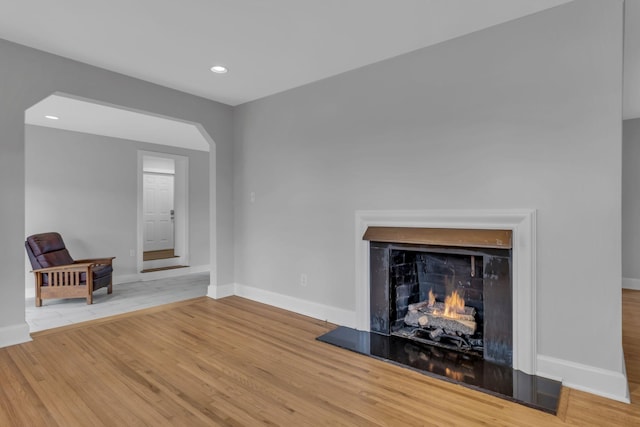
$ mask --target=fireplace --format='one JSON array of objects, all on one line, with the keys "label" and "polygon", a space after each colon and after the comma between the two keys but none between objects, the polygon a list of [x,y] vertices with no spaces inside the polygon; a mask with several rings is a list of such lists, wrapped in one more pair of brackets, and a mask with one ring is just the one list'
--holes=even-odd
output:
[{"label": "fireplace", "polygon": [[[535,307],[535,210],[460,211],[356,211],[356,328],[341,326],[317,339],[322,341],[532,407],[552,413],[556,412],[562,384],[535,375],[536,346]],[[454,316],[445,315],[447,303],[458,302]]]},{"label": "fireplace", "polygon": [[459,230],[478,230],[474,238],[476,247],[484,247],[487,236],[483,235],[483,230],[506,230],[511,232],[511,238],[494,238],[496,243],[511,240],[512,323],[512,368],[534,376],[536,372],[536,298],[536,211],[529,209],[508,209],[486,210],[461,209],[456,210],[376,211],[356,211],[355,216],[355,276],[356,282],[355,319],[354,328],[369,332],[371,327],[370,304],[370,240],[362,239],[369,227],[378,227],[384,230],[402,229],[407,231],[404,239],[408,244],[417,243],[411,240],[420,230],[439,229],[446,231],[439,237],[441,246],[448,246],[460,240]]},{"label": "fireplace", "polygon": [[481,230],[482,240],[478,243],[478,230],[455,230],[456,238],[451,240],[448,230],[430,229],[411,230],[406,228],[386,229],[370,227],[363,238],[370,240],[370,330],[378,334],[399,336],[419,343],[461,352],[511,367],[513,357],[512,334],[511,232],[507,230]]}]

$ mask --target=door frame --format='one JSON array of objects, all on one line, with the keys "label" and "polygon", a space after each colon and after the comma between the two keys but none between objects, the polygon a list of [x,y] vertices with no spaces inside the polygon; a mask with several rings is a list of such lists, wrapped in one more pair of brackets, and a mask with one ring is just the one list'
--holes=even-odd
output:
[{"label": "door frame", "polygon": [[184,156],[152,151],[138,150],[137,167],[137,246],[135,255],[138,274],[146,267],[143,260],[144,244],[143,187],[144,167],[144,156],[159,157],[173,159],[175,164],[174,193],[174,208],[175,212],[174,233],[174,243],[175,253],[179,256],[168,261],[166,265],[189,265],[189,211],[188,188],[188,175],[189,161],[188,157]]}]

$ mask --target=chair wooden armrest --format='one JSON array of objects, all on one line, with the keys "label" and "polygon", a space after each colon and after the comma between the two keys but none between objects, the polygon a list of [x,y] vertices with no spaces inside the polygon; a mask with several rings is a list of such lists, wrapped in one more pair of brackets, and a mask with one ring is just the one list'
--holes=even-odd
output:
[{"label": "chair wooden armrest", "polygon": [[74,272],[76,271],[85,272],[91,267],[92,263],[84,262],[86,263],[77,263],[57,266],[42,268],[31,271],[34,273],[46,273],[61,272],[65,271]]},{"label": "chair wooden armrest", "polygon": [[91,269],[94,264],[90,263],[76,263],[43,268],[32,270],[35,275],[36,287],[36,307],[42,306],[42,298],[57,298],[80,297],[87,298],[87,304],[92,303],[92,294],[93,286]]},{"label": "chair wooden armrest", "polygon": [[82,259],[76,260],[75,259],[74,264],[83,263],[87,263],[101,265],[112,265],[112,262],[115,257],[106,257],[104,258],[100,258]]}]

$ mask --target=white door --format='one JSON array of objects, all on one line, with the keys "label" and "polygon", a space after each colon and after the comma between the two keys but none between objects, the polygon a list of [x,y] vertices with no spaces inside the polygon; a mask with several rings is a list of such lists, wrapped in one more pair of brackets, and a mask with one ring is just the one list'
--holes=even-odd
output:
[{"label": "white door", "polygon": [[143,186],[143,205],[144,227],[143,231],[144,239],[144,252],[150,251],[172,249],[174,248],[174,176],[165,174],[144,173]]}]

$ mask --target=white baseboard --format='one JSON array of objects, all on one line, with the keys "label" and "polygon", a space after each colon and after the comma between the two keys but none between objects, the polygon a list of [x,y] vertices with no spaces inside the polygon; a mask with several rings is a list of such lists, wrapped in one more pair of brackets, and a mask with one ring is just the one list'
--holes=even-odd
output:
[{"label": "white baseboard", "polygon": [[355,328],[356,324],[356,315],[355,311],[350,311],[297,298],[257,288],[239,284],[235,284],[235,295],[290,311],[317,319],[348,327]]},{"label": "white baseboard", "polygon": [[625,373],[608,370],[542,355],[537,355],[537,375],[543,377],[557,380],[562,382],[563,386],[572,388],[626,403],[630,403],[628,384]]},{"label": "white baseboard", "polygon": [[210,284],[208,288],[207,296],[214,299],[218,299],[230,296],[236,295],[235,290],[237,285],[233,283],[229,284],[221,285],[216,285]]},{"label": "white baseboard", "polygon": [[221,285],[209,285],[207,296],[218,299],[234,295],[262,303],[321,320],[340,325],[355,328],[356,320],[356,316],[355,311],[351,311],[325,305],[257,288],[235,283]]},{"label": "white baseboard", "polygon": [[181,276],[190,274],[201,273],[210,271],[209,265],[202,265],[198,266],[192,266],[181,268],[144,273],[126,274],[122,275],[114,274],[113,281],[113,285],[142,281],[148,281],[161,279]]},{"label": "white baseboard", "polygon": [[137,273],[139,274],[128,274],[122,275],[114,274],[113,280],[113,284],[115,285],[119,284],[136,282],[137,281],[142,281],[139,277],[141,273]]},{"label": "white baseboard", "polygon": [[5,347],[26,342],[31,341],[31,337],[29,333],[29,326],[25,321],[24,323],[0,328],[0,347]]},{"label": "white baseboard", "polygon": [[622,278],[622,289],[640,290],[640,279],[630,278]]}]

